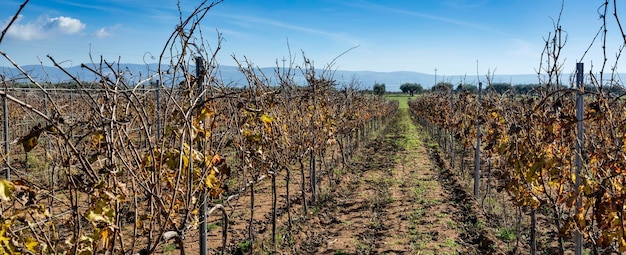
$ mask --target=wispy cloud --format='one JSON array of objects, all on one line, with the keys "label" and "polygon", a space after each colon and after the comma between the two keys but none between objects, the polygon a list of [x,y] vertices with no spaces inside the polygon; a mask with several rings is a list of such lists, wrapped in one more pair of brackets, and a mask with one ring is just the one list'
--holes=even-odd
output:
[{"label": "wispy cloud", "polygon": [[[52,37],[59,34],[76,34],[82,31],[87,26],[79,20],[69,17],[62,16],[54,17],[41,16],[37,20],[26,22],[24,22],[24,16],[20,15],[7,32],[8,38],[25,41],[36,40],[40,40]],[[11,18],[10,18],[1,23],[0,27],[4,30],[7,26]]]},{"label": "wispy cloud", "polygon": [[346,35],[342,33],[335,33],[314,28],[301,26],[296,25],[280,21],[270,19],[248,16],[235,15],[221,14],[216,14],[216,15],[231,19],[243,26],[250,26],[263,25],[281,28],[305,33],[322,36],[338,41],[353,43],[359,41]]},{"label": "wispy cloud", "polygon": [[5,0],[0,3],[0,6],[5,6],[15,8],[17,9],[22,2],[18,1],[10,0]]},{"label": "wispy cloud", "polygon": [[476,8],[481,7],[487,4],[487,0],[447,0],[443,1],[444,6],[445,5],[456,9],[461,9]]},{"label": "wispy cloud", "polygon": [[98,38],[103,38],[107,37],[112,36],[113,32],[118,29],[122,25],[118,24],[113,26],[107,27],[103,27],[97,30],[92,35]]},{"label": "wispy cloud", "polygon": [[112,7],[111,6],[113,5],[107,4],[109,5],[105,4],[91,3],[93,2],[87,3],[75,1],[57,0],[53,0],[60,5],[58,6],[68,6],[77,7],[83,9],[92,10],[96,10],[106,12],[116,12],[120,10],[120,9]]},{"label": "wispy cloud", "polygon": [[395,13],[405,15],[417,17],[430,20],[437,21],[458,26],[466,28],[472,29],[504,35],[509,35],[507,33],[493,29],[493,28],[470,22],[460,20],[452,19],[445,17],[432,15],[420,12],[412,11],[404,9],[400,9],[372,3],[364,2],[359,3],[361,4],[351,3],[346,3],[346,5],[357,8],[370,10],[377,11],[383,11]]},{"label": "wispy cloud", "polygon": [[109,31],[105,28],[100,28],[94,32],[94,36],[98,38],[103,38],[111,36],[111,32]]},{"label": "wispy cloud", "polygon": [[521,39],[512,39],[507,41],[507,42],[510,46],[510,50],[507,51],[507,54],[515,56],[536,56],[540,49],[537,48],[538,45]]},{"label": "wispy cloud", "polygon": [[246,36],[245,33],[243,33],[239,31],[228,29],[227,29],[220,28],[216,30],[216,34],[218,32],[223,35],[230,35],[240,37],[244,37]]}]

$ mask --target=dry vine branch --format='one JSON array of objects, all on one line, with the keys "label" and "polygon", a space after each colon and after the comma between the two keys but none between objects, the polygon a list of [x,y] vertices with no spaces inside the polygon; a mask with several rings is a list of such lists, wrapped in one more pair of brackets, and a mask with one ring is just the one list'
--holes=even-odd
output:
[{"label": "dry vine branch", "polygon": [[9,29],[12,25],[19,17],[19,15],[23,9],[29,1],[30,0],[26,0],[25,2],[21,4],[19,8],[15,14],[7,25],[3,30],[0,36],[0,45]]}]

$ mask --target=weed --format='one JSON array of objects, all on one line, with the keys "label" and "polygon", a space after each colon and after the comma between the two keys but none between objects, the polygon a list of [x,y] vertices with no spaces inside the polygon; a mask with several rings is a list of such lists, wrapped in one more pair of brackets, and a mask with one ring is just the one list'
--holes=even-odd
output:
[{"label": "weed", "polygon": [[370,219],[370,224],[369,228],[373,230],[380,230],[384,228],[384,226],[382,220],[379,218],[378,217]]},{"label": "weed", "polygon": [[277,243],[284,245],[291,246],[295,243],[295,241],[291,236],[290,234],[278,234],[277,233],[276,238]]},{"label": "weed", "polygon": [[443,203],[441,200],[433,198],[434,199],[429,199],[425,200],[424,204],[427,205],[439,205]]},{"label": "weed", "polygon": [[170,254],[175,250],[176,250],[176,246],[173,244],[168,244],[164,246],[163,246],[162,250],[163,254],[169,255]]},{"label": "weed", "polygon": [[334,171],[334,174],[337,176],[342,176],[343,175],[343,171],[340,169],[338,169]]},{"label": "weed", "polygon": [[416,224],[419,219],[420,218],[425,214],[424,209],[420,208],[421,209],[416,209],[409,215],[409,219],[412,224]]},{"label": "weed", "polygon": [[422,197],[425,191],[425,188],[423,186],[418,183],[418,186],[412,189],[412,192],[415,197],[419,199],[420,198]]},{"label": "weed", "polygon": [[516,237],[514,229],[509,227],[503,227],[499,229],[498,237],[502,240],[506,242],[510,242],[514,240],[515,240]]},{"label": "weed", "polygon": [[479,220],[474,224],[476,225],[474,225],[476,229],[483,229],[485,227],[485,223],[481,220]]},{"label": "weed", "polygon": [[311,212],[313,215],[317,215],[320,211],[320,207],[318,206],[314,206],[311,211]]},{"label": "weed", "polygon": [[395,178],[391,177],[387,177],[383,179],[384,184],[388,186],[390,186],[398,184],[402,182],[402,180]]},{"label": "weed", "polygon": [[483,203],[486,208],[490,208],[492,214],[501,214],[502,212],[502,208],[495,197],[489,196],[487,197],[486,197]]},{"label": "weed", "polygon": [[381,209],[386,205],[392,202],[393,202],[393,198],[390,195],[388,191],[378,194],[376,197],[374,197],[371,203],[372,209]]},{"label": "weed", "polygon": [[369,254],[371,249],[370,245],[366,243],[362,242],[361,242],[357,244],[356,247],[357,254]]},{"label": "weed", "polygon": [[458,227],[458,225],[456,221],[450,220],[446,222],[447,227],[451,229],[457,229]]},{"label": "weed", "polygon": [[450,248],[459,246],[459,245],[454,239],[450,238],[446,238],[444,242],[444,246]]},{"label": "weed", "polygon": [[220,226],[220,224],[214,223],[210,223],[212,224],[207,224],[207,229],[210,231],[212,231],[219,228]]},{"label": "weed", "polygon": [[[411,236],[410,237],[412,245],[411,243],[411,245],[414,250],[423,251],[427,246],[427,241],[421,239],[419,235],[413,235]],[[420,253],[423,254],[425,253]]]},{"label": "weed", "polygon": [[50,163],[44,158],[43,159],[34,155],[29,154],[26,159],[25,164],[25,165],[33,177],[34,178],[40,180],[49,180],[50,176],[48,176],[49,172],[45,171],[50,167]]},{"label": "weed", "polygon": [[237,179],[235,178],[231,178],[233,179],[228,179],[225,184],[225,186],[229,188],[229,190],[237,190]]},{"label": "weed", "polygon": [[252,243],[248,240],[241,242],[237,244],[238,249],[243,252],[245,252],[249,250],[251,244]]},{"label": "weed", "polygon": [[442,252],[444,253],[440,253],[440,255],[456,255],[459,253],[457,252]]}]

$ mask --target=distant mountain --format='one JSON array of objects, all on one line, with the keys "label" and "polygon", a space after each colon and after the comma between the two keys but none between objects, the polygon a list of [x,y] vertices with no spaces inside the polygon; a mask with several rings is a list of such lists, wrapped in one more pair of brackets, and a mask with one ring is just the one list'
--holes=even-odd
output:
[{"label": "distant mountain", "polygon": [[[425,88],[431,88],[435,83],[435,75],[416,72],[403,71],[393,72],[355,71],[337,70],[332,71],[333,78],[341,85],[349,84],[353,81],[357,81],[360,88],[370,88],[376,83],[385,83],[387,91],[400,91],[400,85],[407,82],[420,84]],[[37,81],[60,82],[70,81],[69,76],[59,69],[51,66],[29,65],[21,67],[32,77]],[[124,75],[131,84],[155,74],[158,69],[158,64],[151,64],[147,65],[137,64],[118,64]],[[219,66],[219,74],[225,83],[234,86],[242,86],[247,85],[245,77],[235,66]],[[527,75],[495,75],[492,81],[516,84],[533,84],[538,82],[536,74],[529,74]],[[100,78],[87,69],[80,66],[66,67],[67,72],[72,75],[83,81],[99,81]],[[445,81],[454,84],[462,83],[476,84],[477,79],[476,76],[442,76],[437,76],[437,82]],[[4,76],[8,79],[17,79],[20,81],[25,81],[16,68],[10,67],[0,67],[0,75]],[[274,68],[259,68],[268,78],[274,79]],[[304,85],[304,78],[299,70],[296,70],[295,81]],[[113,73],[107,70],[103,70],[104,74],[112,77]],[[166,65],[161,71],[165,71],[168,69]],[[484,75],[480,80],[485,81]],[[317,72],[321,73],[321,69]]]}]

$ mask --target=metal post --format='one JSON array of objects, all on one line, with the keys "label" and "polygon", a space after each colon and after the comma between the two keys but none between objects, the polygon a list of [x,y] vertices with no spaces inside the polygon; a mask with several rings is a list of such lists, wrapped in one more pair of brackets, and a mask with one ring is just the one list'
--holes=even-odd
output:
[{"label": "metal post", "polygon": [[[200,95],[204,90],[204,67],[203,58],[201,57],[197,57],[195,58],[196,64],[196,77],[197,95]],[[206,96],[205,94],[204,99],[206,99],[207,95]]]},{"label": "metal post", "polygon": [[160,90],[162,86],[161,82],[162,81],[158,80],[156,82],[156,92],[155,90],[156,96],[156,106],[157,126],[157,143],[161,138],[161,111],[160,94]]},{"label": "metal post", "polygon": [[[149,141],[150,143],[150,139],[149,135],[145,136],[143,131],[140,128],[138,131],[138,135],[140,143],[143,141],[143,147],[148,147]],[[145,96],[143,99],[144,103],[144,105],[147,105],[149,100],[149,96]],[[145,84],[142,84],[142,89],[141,87],[142,92],[146,95],[148,95],[148,93],[146,93],[146,89]],[[149,130],[150,130],[149,126],[148,129]]]},{"label": "metal post", "polygon": [[[200,255],[207,255],[208,250],[207,239],[207,230],[206,213],[208,209],[207,206],[207,196],[206,192],[203,192],[202,197],[202,202],[201,206],[200,219],[199,218],[200,224],[199,234],[200,242]],[[198,96],[202,91],[202,87],[203,71],[202,73],[203,65],[203,61],[202,57],[195,57],[196,65],[196,81],[197,91],[199,91]]]},{"label": "metal post", "polygon": [[317,183],[316,164],[316,158],[314,153],[312,149],[310,152],[310,169],[311,181],[312,197],[312,201],[315,202],[317,197]]},{"label": "metal post", "polygon": [[[310,152],[310,169],[311,181],[312,197],[312,201],[315,202],[317,198],[317,193],[316,189],[317,181],[317,175],[315,165],[315,151],[316,153],[315,147],[316,141],[315,137],[312,137],[312,145],[313,147]],[[315,123],[313,119],[316,115],[317,109],[317,84],[315,83],[310,84],[313,90],[313,107],[314,107],[312,115],[311,123],[311,127],[315,129]],[[359,134],[357,128],[356,138],[357,146],[358,148]],[[312,134],[315,132],[311,132]]]},{"label": "metal post", "polygon": [[[451,128],[448,128],[449,138],[449,148],[450,164],[451,168],[454,168],[454,142]],[[453,115],[453,108],[454,92],[452,88],[450,91],[450,98],[449,102],[450,112],[449,119],[451,122]],[[448,123],[449,126],[452,123]]]},{"label": "metal post", "polygon": [[480,171],[480,167],[481,163],[480,159],[481,133],[480,118],[478,117],[481,110],[482,96],[482,82],[479,82],[478,90],[478,94],[477,125],[476,142],[475,157],[475,163],[474,186],[474,195],[478,200],[479,196],[479,191]]},{"label": "metal post", "polygon": [[[56,170],[55,172],[56,167],[52,165],[51,170],[51,172],[50,177],[51,175],[50,183],[50,187],[57,187],[56,186]],[[48,97],[44,93],[43,97],[44,103],[44,107],[46,116],[49,116],[48,103]],[[49,203],[50,208],[52,208],[55,196],[55,190],[56,189],[52,188],[51,193],[51,195],[49,201],[50,205]],[[51,143],[49,137],[46,142],[47,144],[47,149],[48,151],[52,151]],[[50,210],[51,212],[55,210]]]},{"label": "metal post", "polygon": [[537,251],[537,240],[536,242],[537,233],[536,229],[537,223],[536,210],[535,208],[531,208],[531,222],[530,239],[531,255],[536,255]]},{"label": "metal post", "polygon": [[[583,106],[584,88],[583,84],[584,72],[584,63],[576,63],[576,80],[578,92],[577,93],[576,108],[577,126],[576,161],[575,180],[576,190],[579,190],[581,183],[580,176],[582,168],[583,142],[583,136],[584,132],[583,121],[583,117],[584,111]],[[582,255],[582,248],[583,244],[582,235],[578,230],[575,234],[575,255]],[[582,206],[582,199],[581,195],[579,195],[576,202],[576,208],[577,214]]]},{"label": "metal post", "polygon": [[[69,93],[69,100],[70,106],[71,104],[69,118],[73,121],[75,121],[77,119],[74,115],[74,107],[77,107],[74,105],[73,95],[73,91],[71,87],[70,86]],[[70,133],[69,138],[70,140],[74,138],[73,133],[74,128],[70,128]]]},{"label": "metal post", "polygon": [[[7,165],[10,165],[9,148],[9,124],[8,107],[7,98],[3,96],[3,101],[4,123],[4,148]],[[11,168],[7,167],[5,173],[5,178],[6,180],[10,180],[10,169]]]}]

